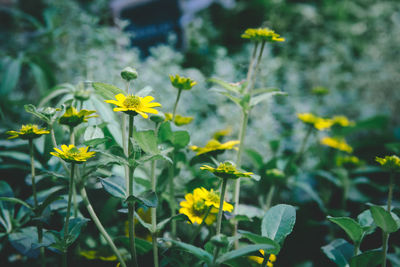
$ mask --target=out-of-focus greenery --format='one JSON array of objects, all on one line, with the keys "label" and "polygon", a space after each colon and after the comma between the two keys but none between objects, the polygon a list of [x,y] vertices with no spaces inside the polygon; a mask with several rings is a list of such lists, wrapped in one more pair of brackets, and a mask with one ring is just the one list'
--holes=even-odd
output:
[{"label": "out-of-focus greenery", "polygon": [[[322,116],[346,115],[358,123],[344,132],[358,157],[371,165],[376,156],[395,150],[397,146],[384,146],[388,143],[399,142],[400,82],[400,56],[398,47],[400,42],[400,1],[349,0],[343,1],[326,0],[318,1],[241,0],[230,10],[216,4],[201,12],[186,28],[186,50],[181,52],[173,49],[174,36],[169,43],[152,48],[149,58],[140,58],[140,52],[130,46],[129,35],[123,31],[126,22],[112,22],[107,1],[76,1],[46,0],[32,10],[30,1],[19,1],[14,5],[0,10],[9,23],[0,25],[0,114],[2,123],[0,129],[1,133],[31,119],[21,111],[22,104],[37,103],[65,83],[75,85],[84,81],[105,82],[124,86],[119,78],[119,71],[126,66],[132,66],[139,70],[139,79],[134,82],[135,88],[152,87],[154,97],[162,102],[164,111],[170,110],[175,100],[175,89],[170,85],[168,75],[177,73],[193,78],[199,84],[188,94],[183,94],[178,113],[187,116],[195,116],[194,123],[188,126],[192,144],[204,145],[218,127],[232,127],[235,134],[238,130],[239,110],[235,113],[236,106],[210,89],[218,89],[215,85],[207,82],[207,78],[216,77],[232,82],[239,82],[245,78],[251,48],[239,36],[247,27],[269,26],[284,37],[287,42],[267,48],[262,62],[258,86],[279,88],[288,93],[290,97],[279,97],[255,108],[252,112],[246,144],[249,149],[243,164],[250,169],[258,168],[262,172],[271,165],[279,165],[279,159],[274,158],[277,153],[288,154],[298,151],[306,132],[305,126],[297,121],[296,113],[310,111]],[[334,211],[340,204],[341,192],[330,183],[332,176],[325,173],[314,174],[310,172],[298,176],[311,185],[313,193],[317,192],[318,197],[296,187],[282,189],[281,201],[301,203],[304,208],[299,212],[296,228],[281,253],[277,264],[281,266],[311,266],[311,261],[318,266],[331,264],[319,248],[331,242],[336,232],[327,224],[321,204],[328,206]],[[373,175],[362,168],[358,171],[343,174],[341,169],[334,171],[334,178],[350,176],[360,178],[350,190],[349,216],[355,217],[364,209],[354,204],[385,198],[381,176]],[[331,170],[337,167],[332,152],[319,149],[318,138],[312,134],[309,143],[311,153],[301,160],[305,169]],[[243,203],[256,204],[252,192],[258,188],[249,182],[243,189]],[[177,179],[177,191],[183,191],[191,173],[184,169]],[[375,248],[380,237],[373,235],[367,239],[366,249]],[[312,92],[315,87],[328,88],[328,95],[318,95]],[[373,187],[361,179],[365,174],[374,182]],[[20,178],[26,174],[20,170],[13,173]],[[8,175],[11,171],[2,168],[1,174]],[[22,192],[27,188],[25,184],[17,188]],[[257,155],[256,151],[264,160],[257,162]],[[399,237],[394,234],[391,238],[398,241]],[[0,143],[4,149],[8,143]],[[261,188],[259,194],[267,194]],[[65,85],[61,88],[72,88]]]}]

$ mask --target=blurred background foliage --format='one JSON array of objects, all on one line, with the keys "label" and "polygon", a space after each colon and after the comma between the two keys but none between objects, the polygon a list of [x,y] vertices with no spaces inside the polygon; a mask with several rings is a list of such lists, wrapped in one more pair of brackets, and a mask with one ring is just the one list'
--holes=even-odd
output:
[{"label": "blurred background foliage", "polygon": [[[183,44],[177,45],[179,38],[171,34],[168,42],[150,48],[147,57],[131,43],[130,33],[124,30],[129,22],[114,18],[107,0],[72,0],[68,1],[52,0],[31,1],[27,0],[4,1],[0,9],[0,80],[1,151],[9,148],[9,142],[4,141],[4,131],[18,128],[20,124],[32,121],[32,117],[23,111],[22,106],[29,103],[37,104],[46,97],[54,104],[64,97],[53,94],[61,88],[75,90],[89,81],[106,82],[122,86],[118,73],[126,66],[135,66],[139,72],[139,78],[134,84],[135,89],[150,86],[157,101],[163,104],[163,111],[171,110],[175,97],[175,90],[170,85],[168,75],[177,73],[189,76],[199,83],[189,94],[183,94],[178,113],[195,117],[194,123],[188,126],[192,144],[203,146],[215,131],[231,127],[234,133],[238,132],[240,113],[236,106],[212,90],[216,86],[206,81],[213,76],[231,82],[239,82],[245,78],[251,46],[239,37],[247,27],[268,26],[286,38],[285,43],[267,47],[261,66],[259,86],[279,88],[288,93],[288,97],[277,97],[255,108],[252,114],[245,146],[261,155],[263,162],[254,163],[255,154],[250,151],[244,161],[244,165],[254,169],[275,158],[276,153],[289,154],[299,150],[301,141],[306,134],[306,129],[297,119],[296,112],[313,112],[321,116],[346,115],[357,124],[345,131],[348,141],[355,149],[354,154],[368,164],[374,165],[375,156],[395,152],[398,147],[386,144],[399,142],[400,82],[400,1],[346,0],[293,1],[275,0],[237,0],[228,5],[216,1],[197,13],[183,28]],[[328,242],[332,231],[326,226],[325,215],[314,202],[306,202],[309,198],[297,189],[283,195],[281,201],[305,201],[303,213],[299,213],[295,230],[278,259],[279,266],[292,266],[296,263],[307,265],[311,262],[330,265],[329,261],[321,252],[320,247]],[[335,167],[334,155],[319,148],[318,140],[314,134],[309,142],[311,153],[302,159],[303,168],[328,170]],[[355,202],[364,203],[373,199],[384,200],[384,190],[373,190],[365,184],[352,193]],[[256,187],[251,183],[244,186],[243,202],[255,204],[251,193]],[[321,202],[335,208],[337,188],[333,188]],[[378,186],[385,183],[378,174],[359,171],[355,176],[366,175]],[[7,168],[3,165],[0,175],[24,176],[26,171]],[[364,210],[353,203],[348,207],[353,217]],[[312,189],[316,191],[327,182],[312,178]],[[329,94],[317,95],[315,88],[326,88]],[[371,236],[371,244],[381,237]],[[309,230],[316,231],[311,241]],[[21,180],[10,184],[22,184]],[[25,185],[19,185],[22,192]],[[395,234],[393,240],[400,240]],[[184,183],[178,186],[184,188]]]}]

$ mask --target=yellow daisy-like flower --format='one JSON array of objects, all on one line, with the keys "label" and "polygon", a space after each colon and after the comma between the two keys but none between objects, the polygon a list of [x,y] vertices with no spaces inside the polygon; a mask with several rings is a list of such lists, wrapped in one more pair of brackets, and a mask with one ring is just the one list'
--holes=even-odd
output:
[{"label": "yellow daisy-like flower", "polygon": [[241,177],[252,177],[250,176],[254,174],[251,172],[243,172],[238,170],[234,164],[228,161],[227,161],[223,163],[220,163],[218,167],[216,168],[211,167],[207,165],[203,165],[200,169],[205,170],[207,170],[213,173],[217,176],[224,179],[237,179]]},{"label": "yellow daisy-like flower", "polygon": [[197,84],[197,82],[187,77],[182,77],[177,74],[175,76],[171,75],[169,75],[171,83],[174,87],[180,90],[190,90],[193,86]]},{"label": "yellow daisy-like flower", "polygon": [[[174,120],[175,125],[179,126],[186,125],[192,122],[194,118],[192,117],[185,117],[178,114],[176,114]],[[173,114],[171,113],[165,113],[165,120],[168,121],[172,121]]]},{"label": "yellow daisy-like flower", "polygon": [[384,158],[376,157],[376,159],[375,160],[384,168],[388,170],[395,171],[400,171],[400,159],[398,156],[394,155],[390,156],[385,156]]},{"label": "yellow daisy-like flower", "polygon": [[[277,258],[275,254],[270,254],[268,261],[266,266],[271,267],[273,267],[273,263],[275,262]],[[262,264],[264,260],[264,258],[263,257],[255,256],[249,256],[248,258],[253,261],[259,264]],[[265,252],[262,249],[258,251],[264,256],[265,256]]]},{"label": "yellow daisy-like flower", "polygon": [[43,128],[39,128],[38,125],[32,124],[28,124],[26,125],[22,125],[21,129],[18,131],[8,131],[5,133],[11,135],[8,139],[20,138],[25,140],[34,139],[39,137],[44,134],[48,134],[51,132]]},{"label": "yellow daisy-like flower", "polygon": [[105,256],[100,252],[93,250],[88,250],[84,251],[81,251],[79,254],[85,258],[90,260],[94,260],[111,261],[116,261],[117,259],[118,258],[114,255]]},{"label": "yellow daisy-like flower", "polygon": [[213,139],[218,140],[223,139],[221,138],[229,135],[230,135],[232,131],[232,128],[230,127],[223,129],[215,132],[213,135]]},{"label": "yellow daisy-like flower", "polygon": [[283,42],[286,40],[282,37],[280,37],[280,35],[276,33],[272,30],[266,27],[264,28],[249,28],[245,30],[245,32],[240,36],[245,39],[251,39],[249,40],[254,41],[258,42],[260,41],[275,42]]},{"label": "yellow daisy-like flower", "polygon": [[126,96],[122,94],[118,94],[115,96],[116,100],[105,100],[105,102],[117,105],[117,107],[112,110],[116,112],[121,111],[134,116],[140,114],[144,118],[148,118],[147,113],[157,114],[158,111],[152,107],[161,107],[160,103],[155,102],[149,103],[155,99],[151,96],[141,97],[133,95],[128,95]]},{"label": "yellow daisy-like flower", "polygon": [[336,165],[340,167],[344,166],[345,167],[350,167],[348,168],[359,166],[361,163],[360,159],[358,157],[354,156],[339,156],[335,158],[336,162]]},{"label": "yellow daisy-like flower", "polygon": [[340,138],[325,137],[321,139],[320,143],[327,146],[340,150],[346,152],[350,153],[354,150],[353,149],[350,145],[348,145],[344,139]]},{"label": "yellow daisy-like flower", "polygon": [[[209,191],[206,189],[202,187],[201,188],[197,188],[194,190],[194,194],[197,194],[201,196],[205,201],[205,205],[209,207],[212,206],[216,208],[217,209],[219,209],[220,205],[220,195],[212,189]],[[233,205],[230,204],[225,201],[224,200],[223,207],[223,211],[233,212]]]},{"label": "yellow daisy-like flower", "polygon": [[335,116],[331,119],[333,123],[333,125],[339,125],[343,127],[353,126],[355,123],[351,121],[345,116]]},{"label": "yellow daisy-like flower", "polygon": [[90,116],[92,114],[97,112],[94,110],[89,110],[83,109],[78,112],[74,107],[68,107],[63,115],[60,117],[59,122],[61,124],[67,125],[71,127],[75,127],[80,124],[87,121],[89,118],[98,117],[98,115],[94,115]]},{"label": "yellow daisy-like flower", "polygon": [[[185,214],[188,217],[192,224],[196,223],[200,225],[205,217],[204,224],[211,225],[215,221],[218,210],[212,207],[209,212],[210,206],[206,206],[206,201],[204,198],[202,193],[198,190],[194,190],[193,193],[189,193],[185,195],[185,200],[180,202],[181,209],[180,207],[179,213]],[[208,216],[205,218],[206,214]]]},{"label": "yellow daisy-like flower", "polygon": [[237,147],[234,147],[241,142],[237,140],[229,141],[223,144],[218,141],[214,139],[213,139],[209,141],[208,142],[205,147],[201,148],[203,147],[192,146],[189,148],[198,153],[195,155],[199,155],[204,154],[210,152],[228,150],[234,149],[237,150]]},{"label": "yellow daisy-like flower", "polygon": [[65,161],[73,163],[80,163],[88,161],[86,160],[93,157],[96,152],[88,152],[89,147],[86,147],[78,148],[71,144],[72,145],[66,146],[68,145],[62,145],[61,148],[62,150],[55,148],[53,149],[57,152],[50,152],[51,155],[58,157],[64,160]]},{"label": "yellow daisy-like flower", "polygon": [[321,117],[315,116],[314,114],[310,113],[298,113],[297,116],[302,122],[306,124],[311,125],[315,128],[322,131],[323,130],[328,129],[333,125],[333,121],[329,119],[325,119]]}]

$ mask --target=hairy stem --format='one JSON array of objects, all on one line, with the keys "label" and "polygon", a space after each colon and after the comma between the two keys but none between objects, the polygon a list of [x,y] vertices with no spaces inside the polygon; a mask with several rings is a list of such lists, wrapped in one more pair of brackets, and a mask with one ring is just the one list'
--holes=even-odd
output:
[{"label": "hairy stem", "polygon": [[182,90],[180,89],[179,88],[177,96],[173,109],[172,118],[172,122],[174,121],[176,113],[177,106],[181,95]]},{"label": "hairy stem", "polygon": [[[68,195],[68,201],[66,215],[64,227],[64,245],[66,245],[68,236],[69,228],[69,223],[71,207],[72,193],[72,189],[74,185],[74,179],[75,167],[75,163],[72,162],[71,165],[71,172],[69,184]],[[63,266],[66,267],[67,265],[67,247],[66,250],[63,254]]]},{"label": "hairy stem", "polygon": [[[78,216],[78,211],[77,196],[75,185],[72,189],[73,200],[74,214],[74,218],[77,218]],[[75,136],[74,127],[70,127],[70,144],[75,145]]]},{"label": "hairy stem", "polygon": [[97,216],[88,198],[87,193],[85,189],[83,183],[80,187],[80,193],[82,197],[84,203],[86,207],[88,212],[96,226],[107,242],[117,257],[122,267],[126,267],[126,264],[118,250],[113,241],[104,228]]},{"label": "hairy stem", "polygon": [[[390,212],[391,212],[391,206],[393,194],[394,180],[394,172],[391,172],[390,177],[388,194],[387,205],[387,211]],[[383,232],[382,242],[383,244],[383,256],[382,267],[386,267],[386,262],[388,246],[389,238],[389,233]]]},{"label": "hairy stem", "polygon": [[[158,255],[157,234],[157,208],[151,208],[151,217],[152,231],[152,235],[153,255],[154,267],[158,267],[159,265]],[[152,191],[156,192],[157,181],[156,172],[156,160],[155,160],[151,162],[151,185]],[[158,122],[155,127],[155,136],[157,140],[158,134],[158,129],[160,124]]]},{"label": "hairy stem", "polygon": [[272,203],[272,201],[275,191],[275,185],[271,185],[270,189],[267,196],[265,209],[267,212],[270,208]]},{"label": "hairy stem", "polygon": [[228,178],[224,178],[221,186],[220,199],[220,203],[218,215],[217,219],[216,234],[217,235],[221,233],[221,226],[222,222],[223,208],[224,200],[226,192]]},{"label": "hairy stem", "polygon": [[[174,182],[175,166],[174,155],[175,151],[174,149],[171,153],[171,159],[173,162],[169,167],[168,172],[169,192],[169,202],[171,210],[171,217],[174,217],[176,214],[176,210],[175,191]],[[171,234],[172,238],[176,238],[176,221],[172,219],[171,224]]]},{"label": "hairy stem", "polygon": [[[129,232],[130,250],[132,261],[132,266],[136,267],[138,266],[137,261],[134,232],[135,232],[134,227],[134,218],[135,206],[134,202],[129,202],[128,205],[128,216]],[[131,140],[130,140],[133,136],[133,128],[134,116],[130,115],[129,116],[129,125],[128,132],[129,130],[128,139],[128,153],[130,157],[133,151],[133,146]],[[128,196],[133,196],[133,184],[135,166],[129,166],[128,181]]]}]

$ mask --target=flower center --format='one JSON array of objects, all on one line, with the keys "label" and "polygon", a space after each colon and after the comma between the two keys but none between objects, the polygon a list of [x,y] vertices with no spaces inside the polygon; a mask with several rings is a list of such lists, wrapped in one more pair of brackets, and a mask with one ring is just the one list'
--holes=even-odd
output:
[{"label": "flower center", "polygon": [[199,201],[197,201],[193,203],[193,210],[194,214],[197,214],[195,215],[200,216],[204,214],[204,211],[206,207],[203,200]]},{"label": "flower center", "polygon": [[128,95],[125,100],[124,99],[123,105],[128,108],[138,108],[140,106],[141,102],[139,97],[137,96],[132,95]]}]

